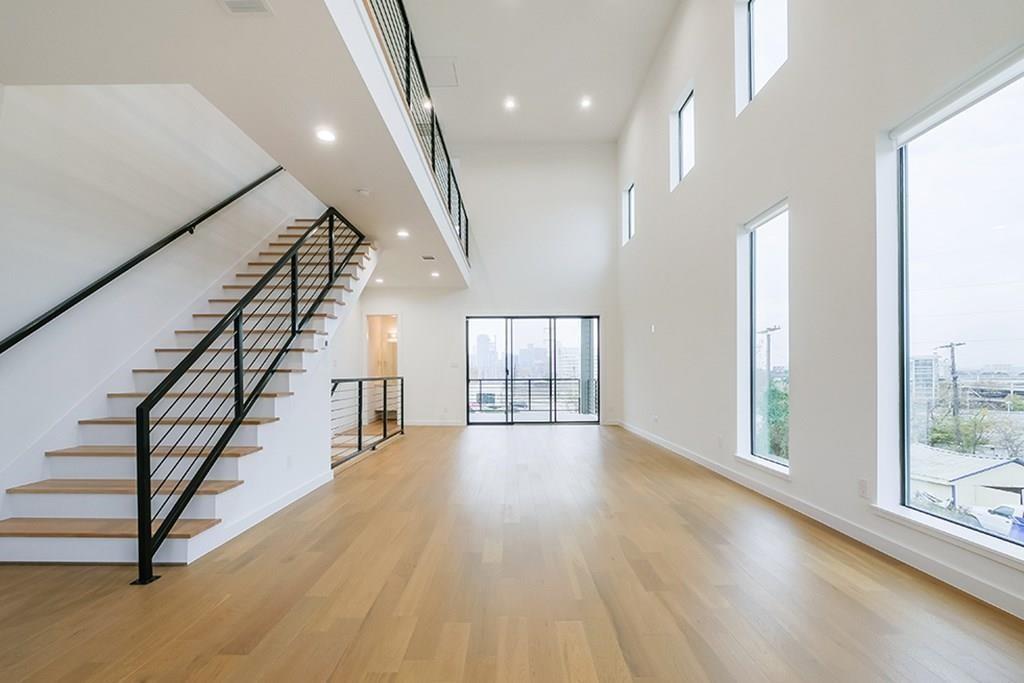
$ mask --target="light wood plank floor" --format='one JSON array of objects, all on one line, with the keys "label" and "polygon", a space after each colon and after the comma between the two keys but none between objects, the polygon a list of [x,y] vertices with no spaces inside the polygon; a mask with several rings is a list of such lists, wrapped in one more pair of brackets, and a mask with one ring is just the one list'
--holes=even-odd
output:
[{"label": "light wood plank floor", "polygon": [[521,681],[1024,681],[1024,624],[696,466],[613,427],[411,428],[406,438],[339,474],[335,481],[189,567],[162,567],[163,578],[148,587],[128,586],[133,573],[128,567],[0,566],[0,680],[159,680]]}]

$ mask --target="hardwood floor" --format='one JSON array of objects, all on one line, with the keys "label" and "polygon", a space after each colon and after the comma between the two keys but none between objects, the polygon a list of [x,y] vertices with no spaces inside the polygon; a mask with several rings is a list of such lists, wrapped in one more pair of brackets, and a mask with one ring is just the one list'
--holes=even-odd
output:
[{"label": "hardwood floor", "polygon": [[410,428],[407,437],[340,473],[335,481],[188,567],[161,567],[162,579],[147,587],[128,586],[134,571],[129,567],[0,566],[0,680],[160,680],[520,681],[1021,681],[1024,677],[1024,623],[614,427]]}]

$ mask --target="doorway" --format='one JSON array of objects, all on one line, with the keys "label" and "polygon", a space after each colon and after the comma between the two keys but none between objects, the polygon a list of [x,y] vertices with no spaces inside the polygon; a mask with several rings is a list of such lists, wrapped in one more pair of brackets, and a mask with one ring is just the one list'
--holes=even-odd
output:
[{"label": "doorway", "polygon": [[599,349],[599,318],[595,316],[485,316],[467,318],[467,424],[580,423],[598,423],[600,418]]},{"label": "doorway", "polygon": [[367,376],[372,377],[398,377],[398,315],[367,315]]}]

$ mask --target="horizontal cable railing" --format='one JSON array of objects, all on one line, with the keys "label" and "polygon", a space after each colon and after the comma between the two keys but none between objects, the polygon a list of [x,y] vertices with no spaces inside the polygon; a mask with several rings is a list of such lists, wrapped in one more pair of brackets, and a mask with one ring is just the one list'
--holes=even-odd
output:
[{"label": "horizontal cable railing", "polygon": [[194,234],[195,228],[284,169],[278,166],[175,230],[91,283],[0,341],[0,354],[6,351],[122,275],[186,234]]},{"label": "horizontal cable railing", "polygon": [[493,411],[502,412],[507,409],[517,411],[549,411],[553,404],[559,412],[589,413],[594,411],[589,406],[596,405],[598,386],[597,380],[585,380],[578,378],[517,378],[513,379],[493,378],[469,379],[469,397],[471,410],[479,412]]},{"label": "horizontal cable railing", "polygon": [[298,369],[290,352],[301,351],[297,340],[316,318],[325,315],[317,311],[366,237],[334,209],[330,208],[295,239],[289,248],[159,383],[136,410],[139,584],[153,581],[153,557],[241,427],[259,424],[262,418],[249,416],[256,402],[272,385],[276,391],[288,371]]},{"label": "horizontal cable railing", "polygon": [[374,377],[370,378],[348,378],[332,380],[331,397],[332,465],[337,466],[368,450],[375,448],[387,439],[404,433],[404,377]]},{"label": "horizontal cable railing", "polygon": [[410,26],[403,0],[365,0],[377,27],[378,35],[391,64],[393,74],[404,98],[420,145],[432,169],[434,178],[447,209],[462,250],[468,261],[470,227],[458,181],[425,77],[419,53]]}]

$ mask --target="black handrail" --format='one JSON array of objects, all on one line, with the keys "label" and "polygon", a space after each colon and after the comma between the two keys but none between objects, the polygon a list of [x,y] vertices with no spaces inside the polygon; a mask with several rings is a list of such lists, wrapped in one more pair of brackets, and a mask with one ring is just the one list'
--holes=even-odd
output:
[{"label": "black handrail", "polygon": [[[290,247],[137,407],[136,417],[139,578],[135,583],[142,584],[153,582],[153,558],[270,381],[363,242],[366,237],[334,208],[328,208]],[[153,415],[156,406],[190,373],[194,375],[155,419]],[[279,286],[268,286],[273,282],[288,283],[288,298],[281,298]],[[267,317],[281,321],[277,328],[259,328]],[[184,468],[184,476],[171,480],[187,457],[195,458]],[[156,443],[152,442],[154,426],[166,427]],[[156,496],[166,496],[154,515],[151,507]],[[191,397],[191,401],[170,415],[179,402]],[[176,495],[175,501],[161,520],[159,515]],[[219,354],[228,354],[224,361],[212,368]],[[212,375],[205,383],[193,388],[205,374]],[[215,348],[215,343],[230,331],[228,339]],[[244,321],[254,321],[246,335]],[[215,384],[217,374],[225,375],[219,384]],[[310,304],[300,311],[300,301]],[[212,356],[203,365],[204,353]]]},{"label": "black handrail", "polygon": [[[436,112],[403,0],[367,0],[367,5],[376,24],[384,48],[403,93],[423,153],[429,159],[432,174],[439,190],[444,196],[455,234],[468,262],[469,256],[470,227],[460,185],[452,167],[450,154]],[[420,110],[429,110],[429,120],[425,121],[420,118],[422,114]],[[424,101],[414,101],[414,92],[422,92]],[[441,170],[437,167],[442,160],[445,164]]]},{"label": "black handrail", "polygon": [[281,171],[283,166],[277,167],[217,204],[126,261],[0,341],[0,355],[67,311],[91,295],[187,233],[192,234],[197,226]]}]

